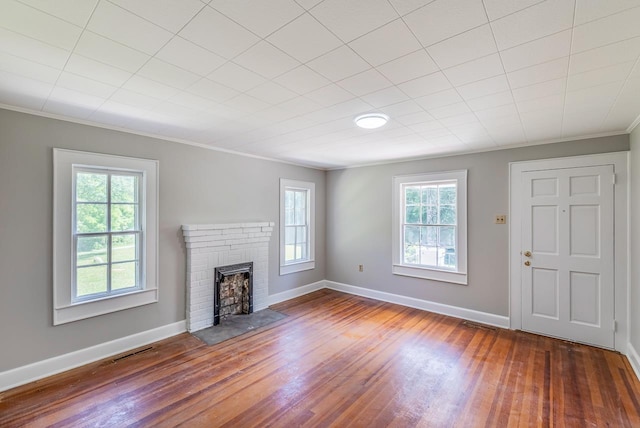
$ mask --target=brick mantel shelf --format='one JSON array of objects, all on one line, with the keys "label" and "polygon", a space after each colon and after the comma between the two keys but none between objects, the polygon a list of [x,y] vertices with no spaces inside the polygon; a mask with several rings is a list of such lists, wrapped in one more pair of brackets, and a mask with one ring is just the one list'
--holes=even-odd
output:
[{"label": "brick mantel shelf", "polygon": [[253,222],[250,223],[182,225],[182,228],[187,250],[187,304],[186,311],[188,332],[198,331],[213,325],[214,285],[214,269],[217,267],[253,261],[253,296],[254,310],[258,311],[267,307],[268,293],[268,275],[269,243],[275,222]]}]

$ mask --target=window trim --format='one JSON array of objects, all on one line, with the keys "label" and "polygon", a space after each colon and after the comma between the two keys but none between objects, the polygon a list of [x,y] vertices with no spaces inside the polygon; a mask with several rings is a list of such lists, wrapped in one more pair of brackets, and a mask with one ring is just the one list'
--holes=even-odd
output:
[{"label": "window trim", "polygon": [[[315,183],[311,182],[281,178],[280,181],[280,204],[279,208],[280,214],[280,272],[280,276],[292,273],[315,269]],[[285,192],[287,189],[304,190],[308,192],[307,207],[307,219],[309,227],[308,246],[307,250],[308,258],[300,261],[288,262],[285,261],[285,206],[284,208]]]},{"label": "window trim", "polygon": [[[392,274],[466,285],[468,281],[467,268],[467,170],[451,171],[394,176],[392,182],[393,187],[392,238]],[[456,247],[457,270],[427,266],[410,265],[402,263],[403,239],[402,229],[403,221],[403,198],[402,189],[403,185],[415,183],[436,182],[439,181],[457,181],[457,206],[456,210],[457,222]]]},{"label": "window trim", "polygon": [[[54,148],[53,153],[53,325],[58,325],[130,308],[158,302],[158,189],[159,161]],[[74,269],[73,249],[74,237],[73,231],[74,167],[102,168],[114,171],[137,171],[142,174],[140,194],[140,217],[144,225],[144,232],[141,236],[141,287],[131,291],[99,296],[89,299],[74,299],[73,283]]]}]

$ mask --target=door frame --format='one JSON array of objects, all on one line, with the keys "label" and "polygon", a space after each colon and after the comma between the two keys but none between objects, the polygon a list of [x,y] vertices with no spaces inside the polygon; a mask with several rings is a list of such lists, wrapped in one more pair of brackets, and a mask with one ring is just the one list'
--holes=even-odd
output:
[{"label": "door frame", "polygon": [[522,298],[521,287],[522,271],[521,238],[522,216],[521,209],[523,188],[521,178],[522,172],[579,167],[612,165],[616,179],[614,190],[614,315],[616,330],[614,336],[614,348],[625,355],[629,338],[628,328],[629,324],[629,271],[628,267],[629,253],[629,241],[628,237],[629,225],[629,151],[600,154],[517,162],[509,162],[509,319],[510,329],[518,330],[522,329]]}]

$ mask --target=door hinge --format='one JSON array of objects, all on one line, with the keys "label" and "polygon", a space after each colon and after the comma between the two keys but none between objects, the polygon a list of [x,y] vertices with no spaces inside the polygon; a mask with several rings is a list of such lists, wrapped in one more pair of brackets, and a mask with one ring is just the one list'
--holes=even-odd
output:
[{"label": "door hinge", "polygon": [[616,184],[616,174],[614,174],[616,173],[612,174],[612,184]]}]

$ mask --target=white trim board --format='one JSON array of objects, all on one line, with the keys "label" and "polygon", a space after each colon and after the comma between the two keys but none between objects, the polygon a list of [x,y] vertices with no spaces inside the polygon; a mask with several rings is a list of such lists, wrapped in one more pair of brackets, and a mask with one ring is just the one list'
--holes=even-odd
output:
[{"label": "white trim board", "polygon": [[4,391],[30,382],[50,376],[103,359],[126,351],[182,333],[186,331],[186,320],[177,322],[93,346],[9,370],[0,373],[0,391]]},{"label": "white trim board", "polygon": [[272,305],[296,298],[319,290],[326,288],[326,280],[321,280],[313,283],[302,286],[289,290],[271,295],[269,295],[268,300],[268,306]]},{"label": "white trim board", "polygon": [[326,288],[351,294],[370,298],[386,302],[446,315],[471,321],[494,326],[509,329],[509,321],[508,317],[439,303],[375,290],[331,281],[325,281]]},{"label": "white trim board", "polygon": [[632,368],[635,373],[637,378],[640,380],[640,357],[639,355],[631,343],[629,342],[627,345],[627,354],[626,354]]}]

